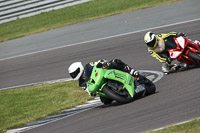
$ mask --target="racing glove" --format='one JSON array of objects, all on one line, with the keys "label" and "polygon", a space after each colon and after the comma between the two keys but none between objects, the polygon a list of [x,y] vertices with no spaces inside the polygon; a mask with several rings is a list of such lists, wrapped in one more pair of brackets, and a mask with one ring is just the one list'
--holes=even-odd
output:
[{"label": "racing glove", "polygon": [[104,69],[108,67],[109,66],[109,62],[108,64],[107,60],[102,59],[100,60],[99,60],[97,64],[97,68],[103,68]]}]

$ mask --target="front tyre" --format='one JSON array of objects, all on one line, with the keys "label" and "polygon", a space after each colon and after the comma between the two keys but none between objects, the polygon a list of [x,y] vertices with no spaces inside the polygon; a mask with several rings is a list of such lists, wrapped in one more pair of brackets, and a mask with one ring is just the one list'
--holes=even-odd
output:
[{"label": "front tyre", "polygon": [[200,54],[196,53],[192,51],[189,51],[188,53],[188,57],[192,58],[195,62],[195,63],[200,64]]},{"label": "front tyre", "polygon": [[107,86],[104,86],[102,90],[103,90],[103,91],[109,98],[114,100],[120,103],[128,103],[132,101],[134,99],[127,97],[123,96],[116,93]]},{"label": "front tyre", "polygon": [[111,99],[110,99],[100,96],[100,98],[101,102],[105,104],[106,105],[111,104],[113,100]]}]

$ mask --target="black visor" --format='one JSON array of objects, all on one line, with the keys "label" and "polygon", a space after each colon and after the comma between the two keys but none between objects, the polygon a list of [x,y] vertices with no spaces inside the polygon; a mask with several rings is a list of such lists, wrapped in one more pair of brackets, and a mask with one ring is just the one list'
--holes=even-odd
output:
[{"label": "black visor", "polygon": [[150,47],[154,47],[154,46],[156,42],[156,37],[154,37],[154,39],[150,42],[146,44]]},{"label": "black visor", "polygon": [[72,73],[70,73],[71,77],[74,79],[80,72],[80,68],[77,69],[77,70]]}]

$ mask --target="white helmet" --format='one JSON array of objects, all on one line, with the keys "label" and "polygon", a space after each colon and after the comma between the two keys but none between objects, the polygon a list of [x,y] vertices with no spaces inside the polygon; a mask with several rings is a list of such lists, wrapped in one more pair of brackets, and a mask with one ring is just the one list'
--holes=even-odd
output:
[{"label": "white helmet", "polygon": [[153,32],[149,31],[151,32],[147,32],[144,37],[144,40],[148,47],[150,47],[155,48],[157,45],[157,40],[156,36]]},{"label": "white helmet", "polygon": [[84,68],[81,62],[75,62],[73,63],[69,66],[68,71],[70,75],[74,80],[78,80],[81,76],[83,74]]}]

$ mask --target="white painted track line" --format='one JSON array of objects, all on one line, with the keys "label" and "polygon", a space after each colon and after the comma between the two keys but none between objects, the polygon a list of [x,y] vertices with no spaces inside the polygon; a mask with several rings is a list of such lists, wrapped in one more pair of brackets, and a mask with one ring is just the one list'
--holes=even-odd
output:
[{"label": "white painted track line", "polygon": [[196,19],[190,20],[176,23],[164,25],[162,26],[154,27],[141,30],[131,32],[120,34],[107,37],[103,38],[96,39],[83,42],[71,44],[59,47],[52,48],[44,50],[33,52],[25,54],[14,56],[0,59],[0,61],[2,61],[15,58],[20,57],[21,57],[34,54],[48,51],[59,49],[68,47],[76,45],[80,45],[81,44],[93,42],[103,40],[117,37],[126,35],[138,33],[140,32],[152,30],[166,27],[171,26],[182,24],[191,22],[198,21],[200,20],[200,18],[198,18]]}]

